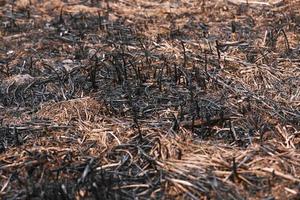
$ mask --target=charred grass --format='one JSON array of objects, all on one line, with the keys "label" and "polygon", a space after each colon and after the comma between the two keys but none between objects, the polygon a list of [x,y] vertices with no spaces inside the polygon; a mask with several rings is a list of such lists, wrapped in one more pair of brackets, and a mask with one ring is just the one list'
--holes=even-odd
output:
[{"label": "charred grass", "polygon": [[0,15],[0,199],[7,199],[300,199],[300,56],[300,2],[291,0],[262,2],[258,1],[189,1],[185,0],[171,1],[118,0],[114,1],[54,1],[21,0],[1,2]]}]

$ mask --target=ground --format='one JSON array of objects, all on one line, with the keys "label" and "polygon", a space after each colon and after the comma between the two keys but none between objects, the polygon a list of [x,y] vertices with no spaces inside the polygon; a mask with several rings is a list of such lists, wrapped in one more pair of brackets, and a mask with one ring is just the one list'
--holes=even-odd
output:
[{"label": "ground", "polygon": [[269,199],[300,199],[300,1],[284,0],[269,1],[217,0],[208,1],[194,0],[141,0],[87,1],[0,0],[0,199]]}]

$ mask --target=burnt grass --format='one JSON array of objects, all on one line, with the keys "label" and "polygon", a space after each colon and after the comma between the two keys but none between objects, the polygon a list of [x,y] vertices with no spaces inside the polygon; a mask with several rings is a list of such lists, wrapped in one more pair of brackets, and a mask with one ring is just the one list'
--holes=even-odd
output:
[{"label": "burnt grass", "polygon": [[144,0],[80,1],[7,0],[0,3],[0,199],[269,199],[300,199],[300,12],[300,2],[291,0],[275,1],[211,1],[148,1]]}]

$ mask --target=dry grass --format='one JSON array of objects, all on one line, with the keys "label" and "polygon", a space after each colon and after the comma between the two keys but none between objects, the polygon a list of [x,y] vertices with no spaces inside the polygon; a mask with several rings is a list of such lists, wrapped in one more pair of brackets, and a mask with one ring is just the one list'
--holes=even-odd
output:
[{"label": "dry grass", "polygon": [[0,199],[257,199],[300,199],[300,58],[300,2],[291,0],[275,1],[206,1],[191,0],[169,1],[121,0],[111,1],[34,1],[6,1],[0,7],[0,175]]}]

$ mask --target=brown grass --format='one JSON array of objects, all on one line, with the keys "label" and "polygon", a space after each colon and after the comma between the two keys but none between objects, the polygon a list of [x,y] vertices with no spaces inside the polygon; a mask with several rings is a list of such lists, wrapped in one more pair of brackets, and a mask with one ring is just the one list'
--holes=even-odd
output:
[{"label": "brown grass", "polygon": [[275,1],[222,1],[147,1],[143,0],[89,1],[21,1],[1,3],[0,11],[0,199],[300,199],[300,193],[300,58],[300,2],[291,0]]}]

